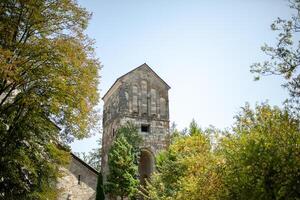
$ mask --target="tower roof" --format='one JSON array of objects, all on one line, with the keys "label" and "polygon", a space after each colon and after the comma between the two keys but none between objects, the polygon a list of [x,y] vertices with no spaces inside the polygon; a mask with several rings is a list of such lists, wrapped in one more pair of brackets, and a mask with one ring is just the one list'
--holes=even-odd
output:
[{"label": "tower roof", "polygon": [[114,83],[104,95],[102,98],[104,101],[105,99],[105,98],[110,92],[111,91],[117,86],[119,81],[129,74],[132,73],[137,70],[142,68],[146,68],[147,69],[155,76],[160,80],[161,80],[162,83],[165,84],[168,89],[172,88],[157,74],[157,73],[145,63],[137,67],[125,74],[116,79],[116,81]]}]

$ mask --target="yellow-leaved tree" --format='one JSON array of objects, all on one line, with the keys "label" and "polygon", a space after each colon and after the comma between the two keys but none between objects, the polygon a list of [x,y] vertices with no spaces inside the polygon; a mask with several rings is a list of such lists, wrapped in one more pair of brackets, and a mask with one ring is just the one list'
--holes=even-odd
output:
[{"label": "yellow-leaved tree", "polygon": [[95,125],[97,118],[95,112],[95,106],[98,101],[98,94],[97,89],[100,65],[94,54],[93,41],[84,33],[91,15],[74,0],[30,0],[26,1],[20,0],[2,0],[0,4],[0,137],[1,144],[0,149],[0,198],[9,199],[35,199],[52,198],[48,191],[54,190],[54,182],[57,176],[56,166],[62,163],[64,156],[57,147],[52,145],[54,141],[70,142],[75,138],[84,138]]},{"label": "yellow-leaved tree", "polygon": [[[219,172],[223,165],[222,159],[213,153],[212,146],[208,135],[198,128],[190,129],[189,135],[175,137],[172,143],[166,151],[160,153],[156,158],[157,170],[153,175],[150,182],[147,187],[147,194],[144,194],[147,199],[156,200],[191,199],[189,200],[212,199],[218,199],[223,188],[222,180]],[[198,127],[194,119],[191,124],[194,127]]]}]

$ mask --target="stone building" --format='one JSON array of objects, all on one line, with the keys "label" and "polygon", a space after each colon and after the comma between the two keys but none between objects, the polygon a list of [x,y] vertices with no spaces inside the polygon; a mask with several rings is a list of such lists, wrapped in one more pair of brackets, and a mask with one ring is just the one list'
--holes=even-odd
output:
[{"label": "stone building", "polygon": [[86,163],[75,155],[71,153],[71,158],[69,166],[65,168],[63,167],[60,169],[62,173],[62,177],[58,178],[57,186],[59,193],[58,200],[94,200],[96,195],[96,188],[97,184],[98,172],[93,168]]},{"label": "stone building", "polygon": [[155,168],[154,163],[154,157],[157,152],[163,149],[168,145],[169,133],[169,104],[168,91],[171,87],[151,69],[146,63],[121,76],[115,82],[103,97],[104,104],[103,117],[102,157],[101,168],[105,182],[108,171],[108,152],[113,141],[116,135],[116,130],[122,125],[129,121],[135,124],[139,129],[139,133],[143,136],[144,142],[141,147],[141,153],[139,165],[139,174],[142,184],[144,179],[149,177]]}]

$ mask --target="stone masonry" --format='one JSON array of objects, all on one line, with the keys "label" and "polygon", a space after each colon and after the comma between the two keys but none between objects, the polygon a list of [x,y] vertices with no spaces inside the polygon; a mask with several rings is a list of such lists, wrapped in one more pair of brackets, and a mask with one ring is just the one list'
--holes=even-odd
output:
[{"label": "stone masonry", "polygon": [[[117,79],[113,85],[103,97],[104,104],[103,117],[102,155],[102,159],[101,168],[105,182],[108,171],[108,152],[113,141],[116,135],[116,132],[119,127],[129,121],[135,124],[140,129],[139,133],[143,136],[144,142],[141,147],[141,154],[144,161],[140,161],[139,171],[141,176],[148,177],[154,168],[154,157],[157,152],[167,147],[169,136],[169,104],[168,91],[171,87],[155,73],[147,64],[143,64]],[[146,173],[143,175],[140,173]]]},{"label": "stone masonry", "polygon": [[60,170],[64,175],[58,179],[57,186],[59,193],[58,200],[95,200],[98,172],[83,161],[75,155],[71,153],[71,160],[69,165],[66,169],[62,167]]}]

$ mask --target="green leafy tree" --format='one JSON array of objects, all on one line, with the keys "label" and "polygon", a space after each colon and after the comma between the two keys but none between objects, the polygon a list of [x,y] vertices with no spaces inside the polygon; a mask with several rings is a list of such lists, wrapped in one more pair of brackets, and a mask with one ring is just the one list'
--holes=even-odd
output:
[{"label": "green leafy tree", "polygon": [[156,159],[157,163],[157,170],[152,177],[150,182],[147,187],[148,191],[148,199],[158,200],[185,199],[197,200],[204,199],[217,199],[222,191],[222,184],[220,175],[218,170],[223,165],[219,158],[214,155],[212,151],[210,142],[207,136],[202,132],[197,132],[197,134],[192,134],[192,136],[185,136],[179,137],[170,145],[169,149],[159,154]]},{"label": "green leafy tree", "polygon": [[177,139],[175,138],[177,138],[184,135],[184,134],[183,132],[178,130],[177,127],[176,123],[175,122],[171,122],[173,123],[171,124],[169,132],[170,132],[169,140],[170,144],[174,141]]},{"label": "green leafy tree", "polygon": [[143,140],[141,136],[138,131],[138,128],[131,122],[127,122],[119,128],[118,127],[117,133],[117,137],[121,136],[122,135],[126,138],[127,142],[133,147],[133,150],[138,151],[139,151],[139,147]]},{"label": "green leafy tree", "polygon": [[139,134],[137,126],[135,125],[131,122],[126,122],[126,123],[119,128],[118,127],[117,133],[117,137],[124,136],[126,140],[132,147],[132,153],[134,157],[134,162],[137,166],[138,164],[140,153],[140,146],[143,141],[143,139],[141,135]]},{"label": "green leafy tree", "polygon": [[266,200],[270,199],[299,199],[300,195],[300,171],[300,150],[299,146],[300,142],[300,135],[299,120],[292,118],[286,110],[281,110],[278,108],[273,108],[268,105],[259,105],[253,110],[247,105],[243,110],[236,118],[236,123],[233,128],[234,133],[224,137],[220,147],[220,150],[223,155],[226,164],[224,170],[223,178],[225,187],[223,199],[262,199]]},{"label": "green leafy tree", "polygon": [[113,143],[109,152],[108,160],[109,168],[109,173],[107,178],[106,191],[109,195],[117,197],[118,195],[122,200],[125,197],[133,198],[137,193],[138,186],[139,182],[136,177],[137,173],[138,173],[137,166],[134,162],[135,157],[132,152],[132,147],[127,141],[123,135],[119,135]]},{"label": "green leafy tree", "polygon": [[96,200],[105,200],[104,188],[103,181],[103,177],[101,173],[99,173],[97,182],[96,195]]},{"label": "green leafy tree", "polygon": [[85,9],[80,7],[74,0],[64,0],[60,1],[50,0],[33,1],[3,0],[0,4],[0,138],[1,142],[0,149],[0,198],[7,199],[55,199],[49,192],[55,193],[55,181],[58,175],[57,170],[58,165],[64,162],[64,153],[53,142],[60,140],[66,142],[71,141],[75,138],[82,138],[87,136],[90,129],[93,128],[97,119],[94,108],[98,100],[98,95],[97,91],[99,63],[94,57],[93,42],[84,34],[90,15]]},{"label": "green leafy tree", "polygon": [[300,165],[300,133],[299,120],[291,115],[288,110],[284,110],[264,104],[257,106],[255,110],[250,109],[249,105],[245,106],[242,111],[236,118],[236,122],[230,131],[228,130],[219,135],[219,130],[212,127],[198,134],[176,137],[173,142],[167,150],[159,154],[156,158],[157,170],[152,177],[150,184],[148,182],[146,198],[154,200],[189,199],[193,200],[208,199],[296,199],[300,198],[300,175],[299,171]]},{"label": "green leafy tree", "polygon": [[201,134],[201,132],[202,132],[200,127],[198,125],[194,119],[193,119],[191,123],[190,122],[189,131],[189,135],[193,136],[194,135]]},{"label": "green leafy tree", "polygon": [[287,88],[290,94],[290,98],[287,105],[290,105],[295,114],[299,114],[300,110],[300,76],[299,72],[300,60],[300,43],[299,39],[300,25],[300,0],[290,0],[290,8],[295,11],[292,17],[288,20],[279,18],[272,23],[271,28],[274,31],[278,32],[277,43],[273,46],[271,46],[266,44],[261,47],[262,51],[269,57],[269,60],[262,62],[258,63],[254,63],[251,67],[251,72],[256,75],[255,79],[258,80],[261,76],[274,75],[278,75],[282,76],[286,79],[286,83],[283,86]]}]

